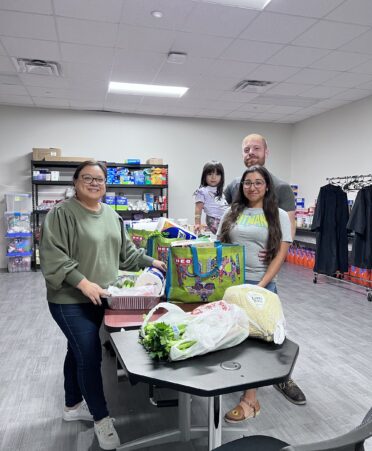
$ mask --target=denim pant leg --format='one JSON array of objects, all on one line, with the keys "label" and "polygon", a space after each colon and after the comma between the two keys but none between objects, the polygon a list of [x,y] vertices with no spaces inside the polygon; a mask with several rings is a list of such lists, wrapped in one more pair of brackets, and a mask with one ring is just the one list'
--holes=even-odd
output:
[{"label": "denim pant leg", "polygon": [[[276,282],[268,282],[270,283],[266,285],[265,289],[266,289],[275,293],[277,293],[277,289]],[[245,283],[253,285],[257,285],[259,282],[257,281],[247,280]]]},{"label": "denim pant leg", "polygon": [[90,304],[57,304],[49,303],[49,308],[53,317],[68,340],[68,348],[65,360],[64,368],[65,384],[65,394],[66,406],[70,407],[80,402],[83,395],[96,422],[107,416],[108,412],[103,389],[101,370],[102,351],[99,332],[104,313],[104,308]]}]

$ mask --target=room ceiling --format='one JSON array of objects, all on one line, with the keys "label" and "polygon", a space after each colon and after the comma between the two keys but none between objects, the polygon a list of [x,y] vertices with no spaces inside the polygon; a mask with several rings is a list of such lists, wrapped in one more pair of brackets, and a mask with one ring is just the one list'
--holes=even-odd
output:
[{"label": "room ceiling", "polygon": [[[372,0],[274,0],[262,11],[221,5],[199,0],[0,0],[0,104],[83,110],[112,111],[126,113],[287,123],[294,123],[372,94]],[[108,93],[108,81],[157,84],[189,87],[189,91],[181,98],[146,97]],[[62,76],[27,74],[18,73],[12,58],[24,58],[53,61],[61,64]],[[233,89],[240,82],[246,79],[272,81],[271,85],[258,89],[254,87],[238,92]],[[188,55],[184,64],[169,63],[167,59],[168,52],[183,52]],[[150,14],[160,10],[164,16],[159,19]]]}]

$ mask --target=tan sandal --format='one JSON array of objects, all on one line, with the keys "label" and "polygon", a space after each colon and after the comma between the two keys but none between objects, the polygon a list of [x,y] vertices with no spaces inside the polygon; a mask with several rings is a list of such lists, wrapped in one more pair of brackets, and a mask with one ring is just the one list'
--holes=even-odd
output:
[{"label": "tan sandal", "polygon": [[258,400],[254,403],[247,400],[242,396],[238,405],[226,413],[224,418],[226,422],[231,423],[238,423],[249,419],[250,418],[255,418],[260,412],[260,406]]}]

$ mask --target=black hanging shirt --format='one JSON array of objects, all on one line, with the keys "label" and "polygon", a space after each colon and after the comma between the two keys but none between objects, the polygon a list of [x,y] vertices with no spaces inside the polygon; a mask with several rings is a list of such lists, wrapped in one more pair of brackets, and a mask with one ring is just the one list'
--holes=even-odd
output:
[{"label": "black hanging shirt", "polygon": [[348,268],[348,248],[347,225],[349,216],[347,196],[345,192],[338,186],[329,184],[320,188],[311,230],[316,231],[316,251],[314,271],[321,274],[333,275],[338,271],[343,272],[347,272]]}]

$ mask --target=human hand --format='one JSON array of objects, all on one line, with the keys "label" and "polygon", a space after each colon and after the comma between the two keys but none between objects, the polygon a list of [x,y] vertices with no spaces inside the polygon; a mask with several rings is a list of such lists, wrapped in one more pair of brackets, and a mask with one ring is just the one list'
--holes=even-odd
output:
[{"label": "human hand", "polygon": [[267,251],[265,250],[261,250],[260,252],[259,250],[258,257],[260,262],[264,262],[266,261]]},{"label": "human hand", "polygon": [[200,235],[199,234],[201,230],[201,224],[195,224],[194,227],[194,232],[196,235]]},{"label": "human hand", "polygon": [[154,259],[152,263],[152,266],[156,268],[165,273],[166,273],[167,269],[167,264],[162,261]]},{"label": "human hand", "polygon": [[102,305],[101,299],[101,296],[107,296],[109,293],[105,290],[101,288],[98,284],[91,282],[85,278],[78,283],[77,287],[84,295],[90,299],[93,304],[98,305]]}]

